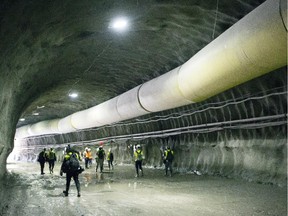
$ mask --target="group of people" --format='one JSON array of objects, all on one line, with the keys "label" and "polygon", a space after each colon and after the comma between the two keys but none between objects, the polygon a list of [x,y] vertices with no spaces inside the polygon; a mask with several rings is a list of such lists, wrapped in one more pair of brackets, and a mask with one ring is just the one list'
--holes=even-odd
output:
[{"label": "group of people", "polygon": [[[100,173],[102,173],[104,168],[104,164],[105,158],[106,158],[108,165],[109,170],[112,169],[113,171],[114,167],[113,165],[114,157],[114,156],[111,150],[111,147],[108,151],[107,156],[105,150],[104,151],[103,146],[99,146],[99,148],[97,148],[95,157],[96,165],[96,172],[98,172],[98,168],[100,169]],[[88,169],[92,166],[93,156],[90,148],[86,147],[84,153],[83,151],[83,155],[85,162],[85,168]]]},{"label": "group of people", "polygon": [[[63,160],[60,171],[60,177],[66,172],[66,188],[63,192],[65,196],[68,196],[71,180],[73,177],[77,190],[77,197],[81,197],[80,190],[79,174],[85,170],[80,166],[81,154],[77,151],[72,148],[68,145],[65,151],[64,159]],[[53,148],[50,148],[47,153],[45,148],[38,154],[38,161],[40,164],[41,171],[41,175],[45,174],[44,171],[45,162],[49,162],[49,170],[52,175],[56,159],[56,154]],[[145,159],[143,151],[140,145],[137,145],[135,148],[133,157],[135,162],[136,176],[134,177],[139,177],[139,171],[142,177],[144,175],[142,165],[143,160]],[[174,157],[174,152],[168,146],[162,154],[163,161],[165,165],[165,175],[168,175],[168,169],[170,172],[170,176],[172,176],[172,164]],[[103,171],[104,160],[106,155],[105,151],[102,146],[99,146],[96,153],[96,173],[100,167],[100,173],[104,172]],[[92,156],[91,149],[87,148],[86,147],[83,155],[85,160],[85,167],[86,169],[91,162],[92,165]],[[109,170],[114,168],[113,163],[114,157],[110,148],[105,159],[107,159]]]},{"label": "group of people", "polygon": [[48,162],[49,166],[50,175],[51,174],[52,174],[54,169],[55,163],[55,162],[57,159],[56,154],[53,148],[50,148],[49,151],[46,151],[46,148],[45,148],[39,153],[37,161],[40,163],[41,172],[41,176],[42,175],[46,174],[44,172],[45,163]]},{"label": "group of people", "polygon": [[[174,159],[174,152],[169,146],[167,147],[166,147],[164,151],[160,151],[162,152],[162,156],[163,162],[165,165],[165,176],[169,175],[168,174],[168,169],[170,172],[170,176],[172,176],[172,163]],[[136,174],[135,177],[139,177],[139,171],[141,171],[141,176],[143,176],[144,175],[142,166],[142,162],[145,158],[143,152],[143,151],[140,145],[137,145],[135,150],[134,151],[134,155],[133,155],[135,163]]]},{"label": "group of people", "polygon": [[[60,176],[63,176],[63,173],[66,173],[66,188],[63,192],[65,196],[68,196],[71,180],[73,177],[77,190],[77,197],[81,197],[80,190],[79,174],[83,172],[84,168],[81,167],[79,162],[82,160],[80,152],[79,152],[72,148],[68,145],[64,152],[64,156],[62,164],[60,170]],[[48,162],[49,164],[49,169],[51,175],[55,165],[56,158],[56,154],[53,148],[51,148],[47,152],[45,147],[39,154],[37,161],[40,163],[41,175],[45,175],[44,171],[45,163]],[[102,173],[104,168],[104,162],[106,154],[102,146],[97,149],[96,156],[96,173],[100,167],[100,173]],[[86,147],[83,155],[85,162],[85,168],[88,169],[92,164],[92,153],[90,148]],[[109,170],[114,168],[113,163],[114,157],[110,148],[107,154],[107,159]]]}]

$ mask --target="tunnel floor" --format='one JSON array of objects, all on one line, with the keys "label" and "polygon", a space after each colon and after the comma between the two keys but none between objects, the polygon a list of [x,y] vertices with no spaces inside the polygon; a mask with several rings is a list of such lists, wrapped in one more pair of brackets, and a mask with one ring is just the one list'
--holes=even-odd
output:
[{"label": "tunnel floor", "polygon": [[11,174],[3,189],[7,197],[1,197],[2,207],[0,215],[66,215],[84,216],[97,215],[107,215],[128,216],[143,215],[156,216],[165,215],[226,216],[251,215],[258,216],[271,215],[280,216],[287,215],[287,187],[280,187],[272,185],[266,185],[231,179],[191,174],[182,174],[176,173],[171,177],[164,176],[164,170],[144,167],[144,177],[135,178],[134,165],[117,165],[111,173],[106,166],[102,174],[95,173],[95,165],[85,171],[80,175],[81,191],[81,197],[78,198],[74,182],[72,181],[68,197],[64,197],[62,192],[65,187],[65,176],[61,177],[59,173],[60,163],[55,164],[54,174],[49,174],[48,163],[45,167],[46,175],[40,175],[40,167],[38,163],[8,163],[7,168]]}]

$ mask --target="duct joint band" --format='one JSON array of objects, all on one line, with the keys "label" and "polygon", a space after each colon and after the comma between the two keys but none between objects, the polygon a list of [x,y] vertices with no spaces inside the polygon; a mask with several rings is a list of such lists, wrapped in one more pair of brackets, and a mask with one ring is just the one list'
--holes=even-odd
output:
[{"label": "duct joint band", "polygon": [[[280,1],[279,6],[279,11],[282,23],[283,23],[284,27],[286,30],[287,33],[287,22],[286,24],[287,20],[287,0],[278,0]],[[285,16],[286,13],[286,18]],[[286,19],[286,23],[285,21]]]},{"label": "duct joint band", "polygon": [[141,84],[138,89],[137,92],[137,99],[139,104],[142,109],[150,113],[154,113],[151,111],[146,109],[142,104],[140,100],[139,94],[141,93],[139,93],[141,88],[143,85],[144,84]]}]

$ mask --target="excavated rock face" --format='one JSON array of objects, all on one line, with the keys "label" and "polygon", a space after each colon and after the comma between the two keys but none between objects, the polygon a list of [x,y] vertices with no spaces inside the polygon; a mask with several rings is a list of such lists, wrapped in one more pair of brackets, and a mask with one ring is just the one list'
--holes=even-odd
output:
[{"label": "excavated rock face", "polygon": [[[231,0],[219,1],[118,1],[87,0],[79,1],[46,1],[40,0],[22,1],[0,0],[0,62],[0,122],[0,176],[5,172],[6,158],[13,148],[13,140],[16,127],[56,118],[62,118],[70,114],[99,104],[151,79],[167,72],[182,64],[240,19],[265,1],[246,0],[242,1]],[[97,133],[90,131],[47,138],[27,139],[26,144],[37,150],[37,144],[60,144],[72,142],[79,142],[118,135],[140,133],[193,125],[283,114],[286,112],[286,75],[286,71],[282,68],[272,73],[210,99],[202,103],[158,113],[158,115],[180,115],[184,112],[191,112],[195,114],[168,120],[147,121],[145,124],[121,125],[110,128],[100,128]],[[216,170],[222,169],[225,176],[225,167],[229,167],[233,157],[229,153],[229,160],[213,166],[214,163],[200,156],[204,147],[210,155],[218,155],[206,149],[216,147],[226,150],[236,143],[230,140],[242,140],[240,145],[251,150],[246,141],[253,142],[254,139],[273,140],[266,143],[268,149],[280,140],[286,140],[285,126],[279,122],[280,126],[269,125],[263,129],[254,128],[253,132],[245,132],[240,128],[223,130],[219,132],[191,135],[174,135],[179,153],[191,148],[191,141],[200,149],[193,160],[188,159],[181,165],[186,168],[197,167],[212,173]],[[113,22],[118,16],[127,18],[127,29],[120,31],[113,27]],[[286,145],[282,141],[275,151],[282,155],[278,162],[283,166],[283,154]],[[80,97],[72,99],[67,95],[76,91]],[[242,164],[246,151],[240,150],[234,154],[241,154]],[[210,108],[212,103],[219,103],[217,110]],[[265,172],[269,169],[268,165],[260,171]],[[244,101],[233,104],[240,98]],[[143,117],[145,120],[154,115]],[[241,170],[248,167],[241,165]],[[278,155],[273,156],[277,162]],[[282,167],[278,173],[284,172]],[[261,96],[261,99],[251,98]],[[18,120],[25,117],[25,121]],[[168,138],[162,142],[167,143]]]}]

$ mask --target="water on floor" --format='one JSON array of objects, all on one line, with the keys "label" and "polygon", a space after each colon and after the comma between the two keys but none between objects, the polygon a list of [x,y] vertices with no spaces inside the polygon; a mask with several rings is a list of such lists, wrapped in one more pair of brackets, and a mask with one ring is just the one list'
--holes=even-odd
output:
[{"label": "water on floor", "polygon": [[63,196],[63,191],[65,187],[65,176],[61,177],[59,173],[60,163],[56,164],[53,174],[49,174],[48,165],[45,166],[46,175],[40,175],[40,166],[36,163],[8,163],[7,168],[10,174],[3,185],[1,200],[2,204],[1,215],[30,215],[61,215],[90,216],[94,215],[143,216],[179,215],[212,216],[246,216],[251,215],[258,216],[273,215],[282,216],[287,215],[287,187],[283,188],[276,186],[251,183],[239,180],[199,175],[194,173],[186,174],[175,173],[172,177],[165,177],[163,169],[144,168],[144,176],[135,178],[134,165],[117,165],[110,172],[106,166],[103,173],[95,173],[95,166],[85,170],[80,176],[81,190],[81,197],[78,199],[75,185],[72,180],[68,198]]}]

